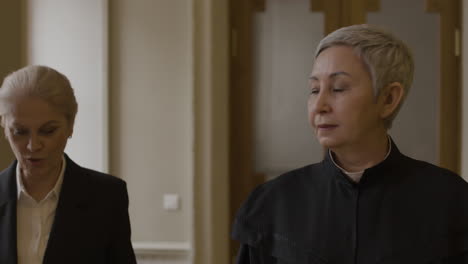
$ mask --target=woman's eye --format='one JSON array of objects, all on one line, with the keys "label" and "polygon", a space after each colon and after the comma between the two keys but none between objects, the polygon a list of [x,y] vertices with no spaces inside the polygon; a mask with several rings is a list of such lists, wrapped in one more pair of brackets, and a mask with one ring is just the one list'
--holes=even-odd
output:
[{"label": "woman's eye", "polygon": [[15,129],[14,131],[13,129],[13,134],[16,135],[24,135],[28,132],[24,130]]},{"label": "woman's eye", "polygon": [[313,88],[311,89],[310,90],[310,94],[318,94],[319,93],[319,89],[317,88]]},{"label": "woman's eye", "polygon": [[346,88],[344,87],[335,87],[331,90],[333,90],[333,92],[342,92],[346,90]]},{"label": "woman's eye", "polygon": [[53,134],[56,130],[56,128],[52,128],[54,129],[46,129],[41,131],[42,134],[47,135]]}]

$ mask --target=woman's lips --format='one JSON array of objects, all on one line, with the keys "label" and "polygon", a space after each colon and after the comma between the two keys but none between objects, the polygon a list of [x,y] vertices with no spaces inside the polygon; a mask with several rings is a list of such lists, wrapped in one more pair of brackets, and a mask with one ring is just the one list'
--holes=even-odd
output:
[{"label": "woman's lips", "polygon": [[35,158],[29,158],[27,159],[28,163],[29,163],[34,166],[40,165],[42,163],[43,159]]},{"label": "woman's lips", "polygon": [[328,129],[337,127],[337,125],[331,125],[325,124],[327,125],[318,125],[317,128],[324,129]]},{"label": "woman's lips", "polygon": [[337,125],[331,124],[323,124],[321,125],[317,125],[317,129],[324,131],[332,130],[333,129],[337,127]]}]

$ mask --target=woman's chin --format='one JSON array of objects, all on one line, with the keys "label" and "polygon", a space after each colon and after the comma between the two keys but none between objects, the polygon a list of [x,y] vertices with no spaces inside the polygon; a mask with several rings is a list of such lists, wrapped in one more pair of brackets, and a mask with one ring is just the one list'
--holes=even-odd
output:
[{"label": "woman's chin", "polygon": [[337,147],[338,145],[339,147],[339,142],[335,138],[327,137],[322,137],[318,138],[318,141],[321,146],[328,149],[332,149]]},{"label": "woman's chin", "polygon": [[33,175],[37,176],[38,175],[42,175],[47,173],[47,168],[46,168],[42,166],[33,166],[29,165],[22,168],[23,172],[29,175]]}]

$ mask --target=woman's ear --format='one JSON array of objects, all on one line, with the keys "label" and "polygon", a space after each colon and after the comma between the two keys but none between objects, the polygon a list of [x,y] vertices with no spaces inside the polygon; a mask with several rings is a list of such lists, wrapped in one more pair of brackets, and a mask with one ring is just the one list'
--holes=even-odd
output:
[{"label": "woman's ear", "polygon": [[401,83],[397,82],[394,82],[388,85],[382,90],[378,100],[382,107],[381,110],[381,119],[385,119],[392,115],[396,109],[397,109],[401,102],[404,96],[404,92],[405,92]]}]

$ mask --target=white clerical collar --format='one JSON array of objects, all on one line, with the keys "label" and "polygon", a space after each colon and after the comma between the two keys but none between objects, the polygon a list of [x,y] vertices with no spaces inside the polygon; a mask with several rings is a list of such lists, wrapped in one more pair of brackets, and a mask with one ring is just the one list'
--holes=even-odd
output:
[{"label": "white clerical collar", "polygon": [[[364,170],[357,172],[349,172],[344,169],[335,162],[333,155],[330,149],[329,150],[329,154],[332,161],[334,165],[338,168],[344,173],[352,178],[360,178],[364,172]],[[389,146],[388,151],[386,155],[383,160],[386,160],[389,155],[390,155],[392,147],[392,143],[389,135],[388,138],[388,144]]]}]

